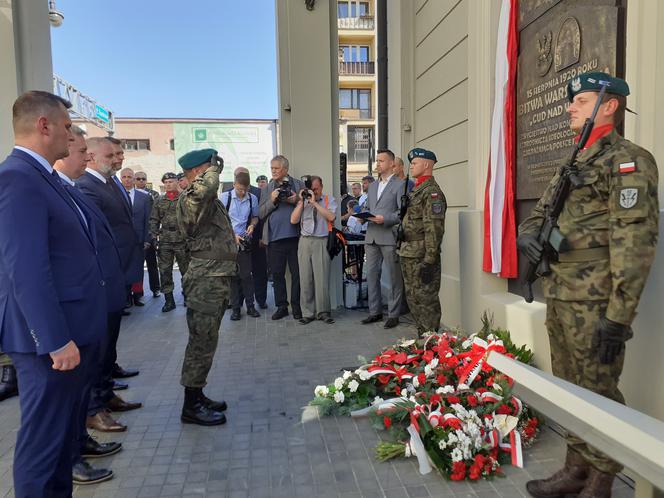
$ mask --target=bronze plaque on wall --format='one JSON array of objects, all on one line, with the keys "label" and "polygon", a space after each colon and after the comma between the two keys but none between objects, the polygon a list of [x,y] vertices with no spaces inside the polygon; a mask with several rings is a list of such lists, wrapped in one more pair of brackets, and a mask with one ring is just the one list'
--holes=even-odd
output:
[{"label": "bronze plaque on wall", "polygon": [[622,41],[619,35],[619,9],[615,1],[585,0],[520,0],[519,51],[517,85],[516,147],[517,153],[517,200],[538,199],[544,191],[556,168],[570,157],[575,134],[569,129],[569,119],[566,111],[568,104],[566,92],[566,84],[578,74],[589,71],[604,71],[615,75]]}]

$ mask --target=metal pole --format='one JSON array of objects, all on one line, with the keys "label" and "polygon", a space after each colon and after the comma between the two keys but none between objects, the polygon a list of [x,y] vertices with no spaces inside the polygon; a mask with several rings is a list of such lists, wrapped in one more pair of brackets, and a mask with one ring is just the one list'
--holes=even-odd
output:
[{"label": "metal pole", "polygon": [[376,66],[377,82],[377,139],[378,149],[383,149],[388,148],[388,91],[387,87],[388,73],[387,19],[387,0],[376,0],[376,7],[377,54]]}]

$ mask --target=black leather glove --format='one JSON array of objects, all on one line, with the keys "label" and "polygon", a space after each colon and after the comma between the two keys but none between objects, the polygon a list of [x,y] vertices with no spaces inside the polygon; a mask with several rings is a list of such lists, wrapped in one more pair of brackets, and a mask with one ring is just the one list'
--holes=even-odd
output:
[{"label": "black leather glove", "polygon": [[540,262],[543,250],[543,246],[539,243],[534,235],[526,234],[522,234],[517,239],[517,246],[521,253],[525,255],[532,264],[537,264]]},{"label": "black leather glove", "polygon": [[434,273],[436,270],[436,265],[434,264],[424,263],[420,270],[419,275],[421,282],[426,285],[430,284],[434,279]]},{"label": "black leather glove", "polygon": [[602,364],[612,364],[624,349],[625,341],[632,337],[631,327],[613,321],[602,316],[597,323],[595,329],[592,342],[592,348],[598,355],[599,359]]}]

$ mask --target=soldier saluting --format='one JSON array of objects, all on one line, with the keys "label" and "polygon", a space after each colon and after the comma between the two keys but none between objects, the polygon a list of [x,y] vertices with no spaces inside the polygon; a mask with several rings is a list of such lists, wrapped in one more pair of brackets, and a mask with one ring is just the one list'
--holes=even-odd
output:
[{"label": "soldier saluting", "polygon": [[[556,260],[550,262],[550,273],[543,275],[542,287],[547,301],[546,324],[549,336],[553,373],[557,376],[624,404],[618,384],[624,361],[624,344],[632,335],[631,324],[654,257],[658,233],[658,173],[654,158],[649,152],[620,136],[614,128],[623,122],[629,88],[625,81],[600,72],[583,73],[568,83],[567,89],[571,130],[580,133],[587,119],[591,118],[603,86],[605,93],[597,108],[594,127],[585,145],[576,158],[575,185],[571,187],[557,220],[558,228],[567,241]],[[549,478],[527,482],[527,489],[534,497],[549,497],[580,493],[579,497],[610,497],[613,479],[622,466],[572,434],[567,437],[567,454],[565,467]],[[562,169],[554,177],[531,214],[519,227],[518,247],[532,264],[538,264],[545,249],[537,236]]]},{"label": "soldier saluting", "polygon": [[202,425],[218,425],[227,422],[223,412],[226,408],[226,402],[212,401],[204,395],[202,389],[206,384],[208,374],[211,368],[218,341],[219,330],[223,315],[229,304],[232,278],[237,272],[237,246],[230,218],[218,197],[219,176],[223,168],[223,161],[214,149],[204,149],[187,153],[178,160],[190,185],[181,192],[177,207],[177,219],[180,230],[186,237],[186,243],[191,257],[188,269],[183,279],[183,288],[187,298],[187,322],[189,330],[189,339],[182,368],[181,383],[185,389],[185,399],[181,417],[182,422]]},{"label": "soldier saluting", "polygon": [[444,233],[445,216],[447,207],[446,199],[441,189],[432,175],[433,167],[438,160],[433,152],[420,148],[416,148],[409,151],[408,158],[410,165],[410,175],[416,179],[414,189],[408,194],[407,209],[400,226],[400,247],[398,252],[402,271],[407,302],[417,326],[419,336],[426,332],[439,330],[441,318],[441,309],[439,295],[441,280],[441,266],[440,249]]}]

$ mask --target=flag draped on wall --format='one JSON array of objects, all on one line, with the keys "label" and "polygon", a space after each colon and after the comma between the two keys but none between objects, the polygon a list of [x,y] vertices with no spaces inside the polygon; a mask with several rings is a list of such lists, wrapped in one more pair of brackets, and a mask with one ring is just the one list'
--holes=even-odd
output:
[{"label": "flag draped on wall", "polygon": [[495,98],[491,130],[491,150],[485,195],[484,218],[484,247],[483,270],[507,278],[517,277],[517,262],[514,187],[516,171],[515,150],[515,110],[516,98],[515,89],[518,47],[517,19],[518,15],[517,0],[502,0],[496,52],[495,85]]}]

